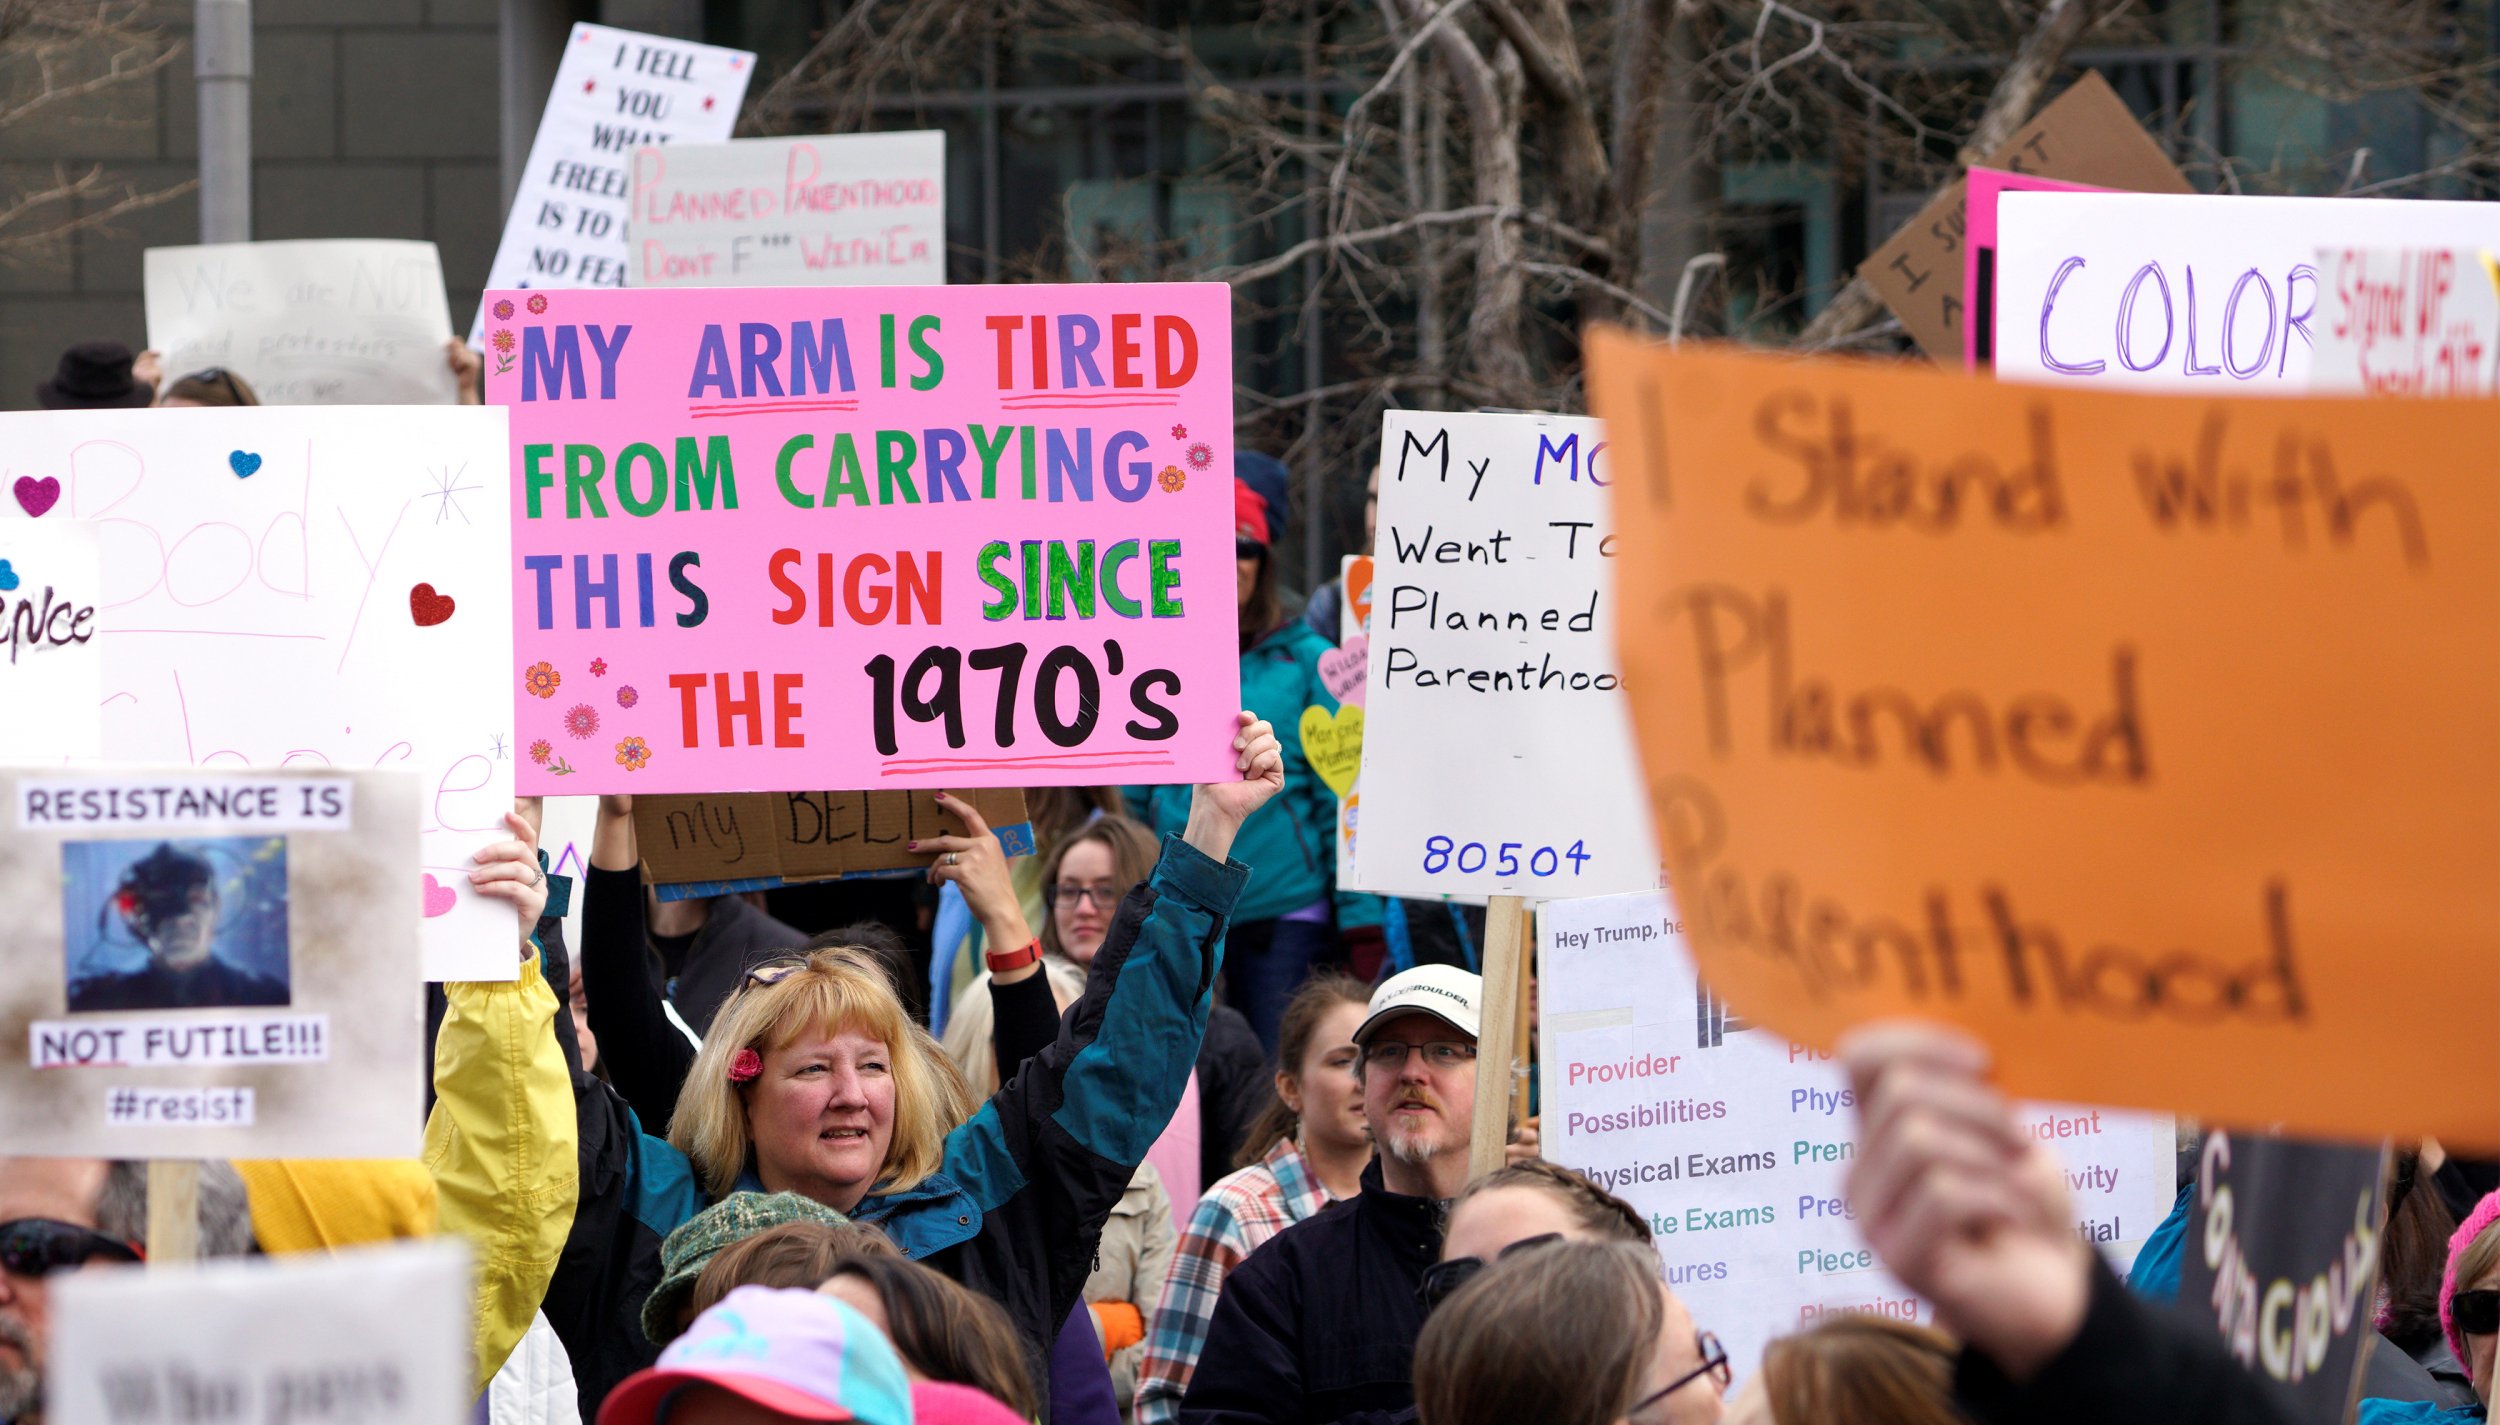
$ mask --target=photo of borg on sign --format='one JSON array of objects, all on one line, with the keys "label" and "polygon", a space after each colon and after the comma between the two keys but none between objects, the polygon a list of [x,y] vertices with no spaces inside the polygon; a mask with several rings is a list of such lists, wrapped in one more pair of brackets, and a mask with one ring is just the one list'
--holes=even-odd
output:
[{"label": "photo of borg on sign", "polygon": [[289,1005],[291,999],[288,954],[286,845],[281,836],[155,842],[100,841],[64,843],[64,945],[69,1012],[119,1011]]}]

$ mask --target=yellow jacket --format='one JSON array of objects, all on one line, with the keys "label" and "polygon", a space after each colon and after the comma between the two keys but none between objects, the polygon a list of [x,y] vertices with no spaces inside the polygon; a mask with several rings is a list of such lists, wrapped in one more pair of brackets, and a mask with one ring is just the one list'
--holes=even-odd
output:
[{"label": "yellow jacket", "polygon": [[527,1331],[552,1279],[578,1204],[578,1129],[569,1070],[552,1027],[558,1004],[532,955],[512,982],[460,982],[447,984],[448,1009],[435,1042],[435,1105],[424,1131],[424,1162],[436,1184],[439,1229],[467,1240],[476,1259],[474,1344],[479,1390],[483,1390]]}]

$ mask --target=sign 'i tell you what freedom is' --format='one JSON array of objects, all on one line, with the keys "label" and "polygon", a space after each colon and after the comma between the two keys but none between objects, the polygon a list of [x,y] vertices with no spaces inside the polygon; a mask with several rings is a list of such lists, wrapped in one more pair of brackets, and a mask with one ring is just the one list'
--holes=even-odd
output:
[{"label": "sign 'i tell you what freedom is'", "polygon": [[695,791],[1174,782],[1230,777],[1236,707],[1229,292],[1220,284],[489,292],[486,345],[490,399],[512,410],[516,739],[524,792]]}]

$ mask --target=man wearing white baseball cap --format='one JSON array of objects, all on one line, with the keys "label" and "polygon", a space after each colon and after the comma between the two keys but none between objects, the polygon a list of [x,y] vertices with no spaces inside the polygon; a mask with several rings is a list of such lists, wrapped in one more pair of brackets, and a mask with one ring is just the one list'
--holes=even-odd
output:
[{"label": "man wearing white baseball cap", "polygon": [[1376,1149],[1357,1197],[1331,1205],[1269,1241],[1228,1274],[1180,1414],[1181,1425],[1370,1425],[1387,1421],[1413,1404],[1411,1357],[1426,1315],[1419,1294],[1423,1271],[1438,1258],[1446,1203],[1466,1182],[1475,1093],[1482,987],[1480,976],[1451,966],[1429,964],[1400,973],[1376,988],[1355,1038],[1364,1105]]}]

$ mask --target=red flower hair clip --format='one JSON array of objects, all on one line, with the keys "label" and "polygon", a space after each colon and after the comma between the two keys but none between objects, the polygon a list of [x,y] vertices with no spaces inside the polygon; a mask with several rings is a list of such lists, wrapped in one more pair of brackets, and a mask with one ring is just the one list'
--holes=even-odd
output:
[{"label": "red flower hair clip", "polygon": [[728,1077],[732,1083],[747,1083],[759,1077],[763,1066],[759,1053],[752,1048],[742,1048],[732,1057],[728,1071]]}]

